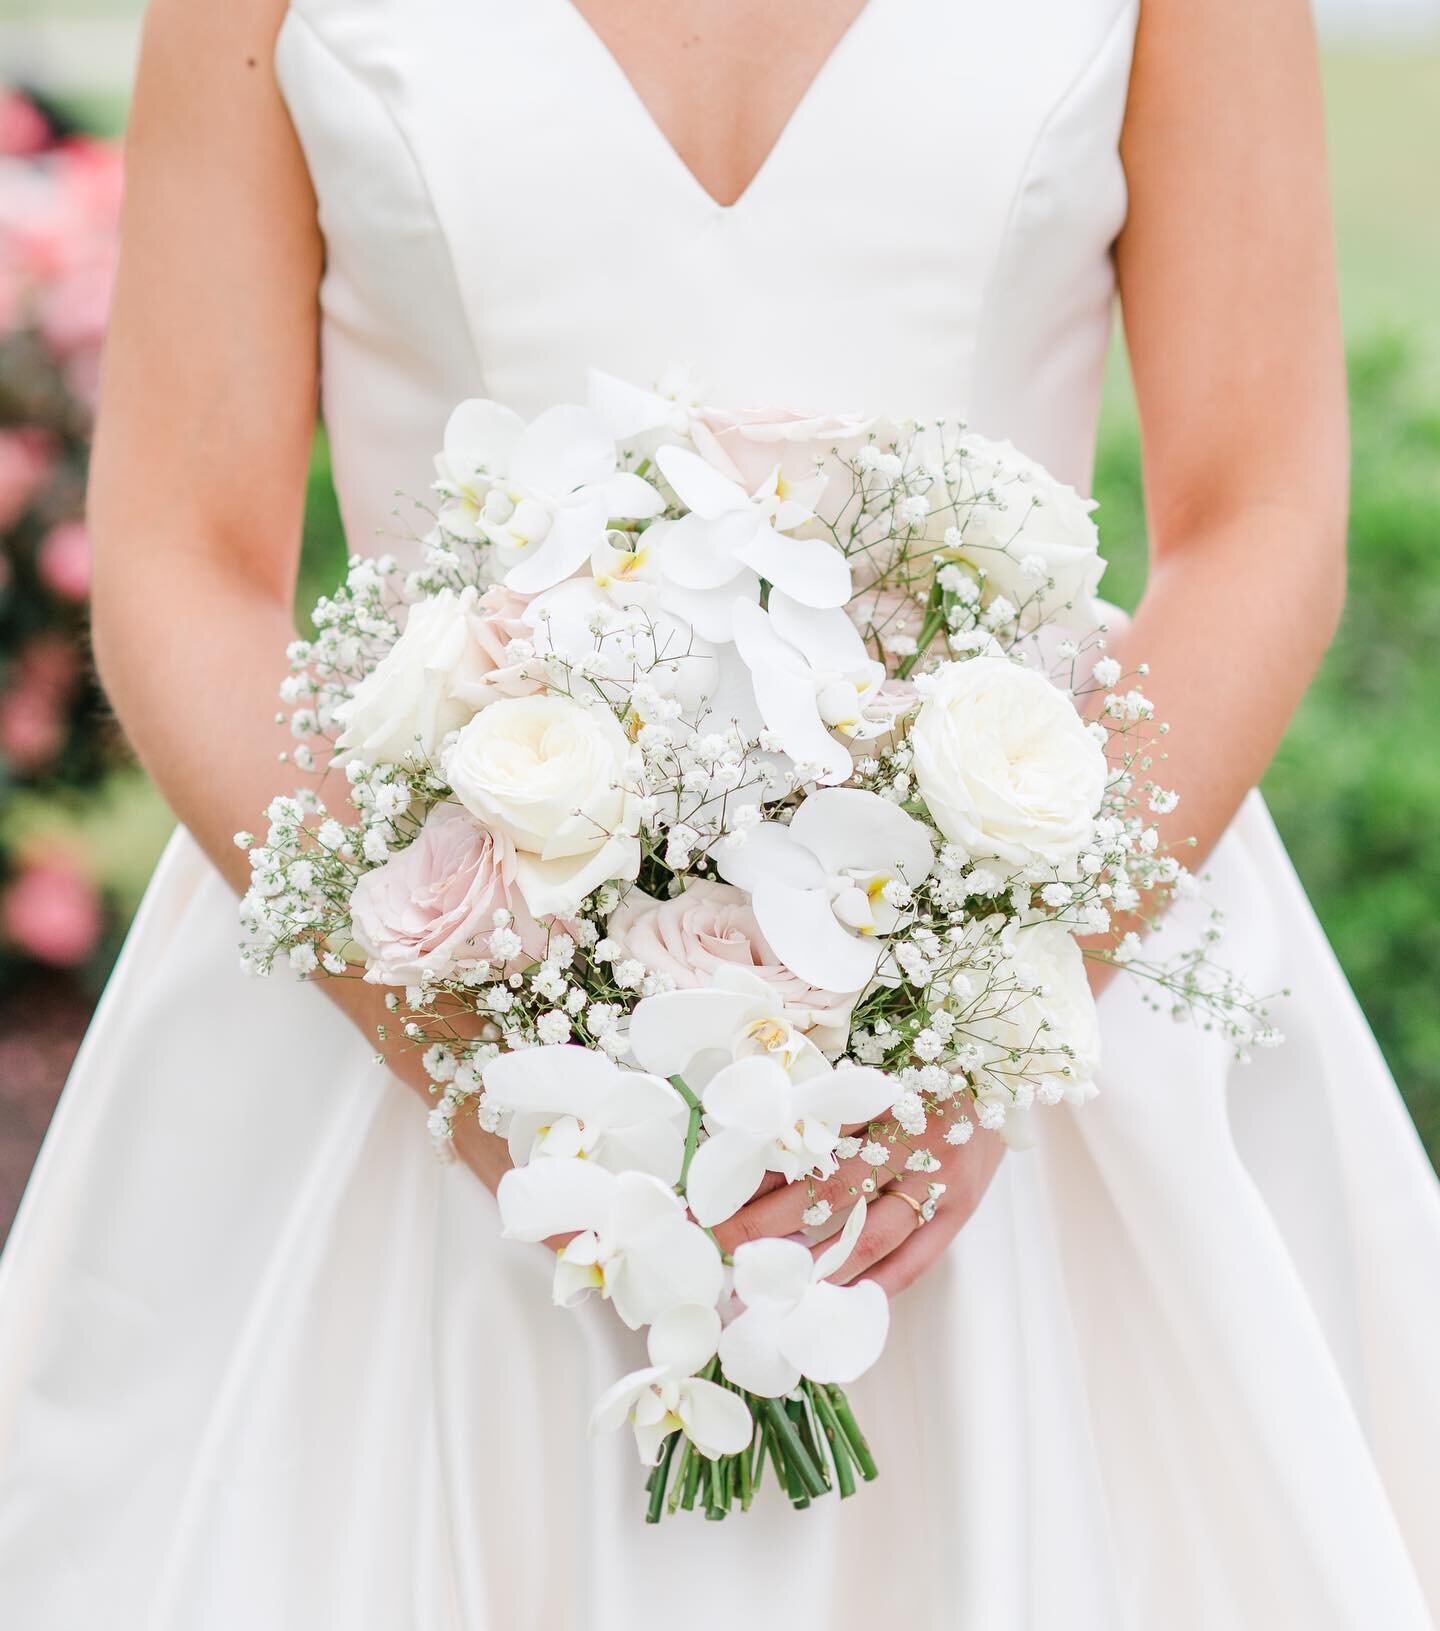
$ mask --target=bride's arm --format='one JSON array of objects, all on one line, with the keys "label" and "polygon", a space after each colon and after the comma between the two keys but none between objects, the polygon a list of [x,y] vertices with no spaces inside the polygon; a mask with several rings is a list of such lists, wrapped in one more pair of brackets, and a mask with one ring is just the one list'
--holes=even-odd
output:
[{"label": "bride's arm", "polygon": [[1173,840],[1197,839],[1196,858],[1207,853],[1266,768],[1334,632],[1344,598],[1348,468],[1347,412],[1316,50],[1307,0],[1231,0],[1197,7],[1182,0],[1145,0],[1122,149],[1130,195],[1129,219],[1116,250],[1122,309],[1140,415],[1148,517],[1150,574],[1142,602],[1115,655],[1151,664],[1144,688],[1171,729],[1163,778],[1181,793],[1180,807],[1163,824]]},{"label": "bride's arm", "polygon": [[[1209,851],[1263,772],[1334,631],[1343,598],[1348,456],[1343,360],[1337,311],[1318,72],[1308,0],[1144,0],[1122,147],[1131,207],[1116,254],[1125,326],[1140,411],[1149,520],[1150,577],[1140,609],[1113,653],[1128,665],[1150,664],[1144,688],[1171,729],[1162,779],[1182,796],[1164,826],[1172,842],[1198,841],[1184,856],[1192,864]],[[932,1264],[979,1203],[1001,1157],[998,1138],[979,1134],[960,1150],[936,1145],[948,1190],[933,1223],[920,1231],[904,1202],[879,1199],[847,1269],[897,1291]],[[794,1230],[809,1199],[801,1183],[760,1197],[719,1230],[726,1243]],[[818,1192],[839,1209],[867,1169],[853,1162]]]},{"label": "bride's arm", "polygon": [[[276,755],[290,743],[274,721],[288,643],[317,386],[317,294],[323,256],[308,175],[270,67],[282,0],[154,0],[149,13],[130,128],[121,256],[105,362],[89,503],[96,550],[93,608],[95,650],[104,683],[130,739],[176,813],[233,886],[244,888],[249,870],[231,835],[254,822],[286,780]],[[371,1039],[382,1014],[379,993],[357,981],[321,981]],[[489,1182],[503,1169],[503,1146],[475,1129],[465,1151]]]}]

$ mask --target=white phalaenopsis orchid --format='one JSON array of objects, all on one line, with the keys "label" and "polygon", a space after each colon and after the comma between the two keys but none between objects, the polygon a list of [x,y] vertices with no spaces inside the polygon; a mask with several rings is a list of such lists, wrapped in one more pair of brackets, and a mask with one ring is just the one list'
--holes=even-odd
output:
[{"label": "white phalaenopsis orchid", "polygon": [[682,1076],[692,1091],[699,1093],[718,1071],[736,1060],[759,1057],[775,1060],[796,1080],[829,1068],[823,1052],[794,1025],[776,988],[741,967],[714,969],[710,986],[675,990],[644,997],[632,1012],[629,1034],[630,1049],[641,1068],[663,1077]]},{"label": "white phalaenopsis orchid", "polygon": [[824,990],[859,990],[873,977],[888,934],[900,919],[899,905],[929,876],[934,858],[928,829],[889,800],[857,788],[827,788],[809,794],[788,826],[768,821],[746,834],[742,843],[720,847],[716,859],[723,878],[750,893],[755,917],[776,955],[802,979]]},{"label": "white phalaenopsis orchid", "polygon": [[659,492],[636,474],[618,469],[614,440],[598,417],[585,407],[561,406],[548,410],[528,425],[511,409],[483,398],[461,403],[447,423],[443,452],[436,458],[437,488],[442,495],[441,524],[454,536],[473,541],[484,537],[496,551],[496,564],[508,588],[530,595],[562,581],[583,564],[614,518],[651,518],[664,507]]},{"label": "white phalaenopsis orchid", "polygon": [[570,1043],[503,1053],[484,1066],[483,1079],[488,1106],[512,1112],[508,1133],[511,1158],[517,1168],[539,1158],[583,1157],[617,1174],[632,1169],[673,1185],[681,1172],[687,1107],[675,1089],[659,1077],[617,1066],[606,1054]]},{"label": "white phalaenopsis orchid", "polygon": [[687,1217],[684,1203],[671,1186],[637,1170],[614,1174],[591,1160],[556,1157],[511,1170],[502,1179],[496,1193],[505,1237],[533,1242],[574,1231],[574,1237],[557,1255],[553,1297],[560,1306],[571,1306],[596,1289],[612,1303],[622,1320],[635,1330],[682,1304],[716,1305],[724,1279],[720,1252],[704,1231]]},{"label": "white phalaenopsis orchid", "polygon": [[676,582],[694,590],[726,589],[751,600],[758,576],[805,604],[820,607],[843,607],[851,595],[851,569],[840,551],[824,539],[787,537],[783,535],[810,520],[825,478],[791,485],[781,477],[778,464],[767,482],[752,494],[696,454],[673,445],[659,448],[655,461],[689,514],[669,528],[666,544],[670,574]]},{"label": "white phalaenopsis orchid", "polygon": [[770,593],[768,610],[744,602],[733,608],[735,646],[749,670],[760,714],[793,760],[814,767],[818,781],[829,784],[849,780],[854,769],[851,751],[834,733],[851,740],[873,739],[894,728],[894,709],[880,708],[868,716],[886,681],[884,665],[871,657],[859,632],[843,608],[818,609],[777,590]]},{"label": "white phalaenopsis orchid", "polygon": [[694,1153],[687,1180],[687,1200],[696,1219],[708,1228],[726,1220],[751,1199],[767,1171],[778,1172],[788,1183],[806,1175],[826,1179],[837,1169],[836,1147],[846,1126],[868,1122],[885,1111],[895,1095],[895,1083],[877,1068],[858,1066],[836,1069],[826,1061],[807,1058],[803,1074],[795,1076],[776,1058],[760,1055],[738,1060],[720,1070],[704,1089],[703,1102],[708,1137]]},{"label": "white phalaenopsis orchid", "polygon": [[734,1253],[734,1292],[746,1309],[725,1328],[718,1345],[722,1366],[727,1379],[761,1397],[776,1398],[791,1392],[801,1380],[846,1384],[863,1374],[879,1356],[888,1334],[889,1304],[882,1287],[869,1281],[842,1288],[826,1282],[847,1260],[864,1224],[866,1205],[862,1198],[854,1207],[837,1242],[815,1259],[805,1246],[794,1240],[764,1239],[740,1245]]},{"label": "white phalaenopsis orchid", "polygon": [[628,1419],[632,1425],[641,1462],[653,1466],[663,1441],[673,1432],[681,1430],[702,1456],[712,1460],[744,1449],[751,1441],[754,1423],[749,1409],[735,1393],[695,1374],[714,1357],[721,1332],[720,1316],[713,1306],[681,1305],[658,1318],[648,1331],[647,1344],[651,1365],[619,1380],[597,1400],[590,1422],[591,1433],[612,1430]]},{"label": "white phalaenopsis orchid", "polygon": [[590,409],[599,417],[616,440],[649,452],[665,441],[680,439],[688,442],[701,396],[693,376],[685,369],[672,367],[657,381],[654,389],[643,388],[597,369],[590,369],[587,378],[587,399]]}]

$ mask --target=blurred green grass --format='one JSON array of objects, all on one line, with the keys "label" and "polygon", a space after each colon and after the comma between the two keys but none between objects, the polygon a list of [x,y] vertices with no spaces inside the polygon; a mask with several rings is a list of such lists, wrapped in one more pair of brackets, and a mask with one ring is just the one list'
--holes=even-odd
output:
[{"label": "blurred green grass", "polygon": [[[1440,223],[1436,179],[1440,150],[1440,54],[1416,56],[1331,56],[1325,70],[1338,247],[1349,360],[1354,439],[1350,598],[1340,633],[1263,786],[1293,859],[1406,1095],[1433,1158],[1440,1162],[1440,718],[1440,272]],[[1133,402],[1118,345],[1106,392],[1095,479],[1113,599],[1133,606],[1144,580],[1144,513]],[[344,549],[323,434],[316,441],[298,607],[307,608],[341,573]]]}]

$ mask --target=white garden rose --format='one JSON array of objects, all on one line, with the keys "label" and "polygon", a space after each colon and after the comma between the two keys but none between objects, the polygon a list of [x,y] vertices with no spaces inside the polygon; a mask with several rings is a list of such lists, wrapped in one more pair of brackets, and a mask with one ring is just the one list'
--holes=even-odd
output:
[{"label": "white garden rose", "polygon": [[[985,571],[985,601],[1002,595],[1015,607],[1026,607],[1021,624],[1028,630],[1043,622],[1090,632],[1104,620],[1095,597],[1105,566],[1092,513],[1096,505],[1050,475],[1046,469],[1005,442],[991,442],[967,432],[960,438],[968,480],[980,491],[993,490],[996,502],[977,504],[966,512],[959,556]],[[1045,595],[1037,604],[1034,597],[1042,587]]]},{"label": "white garden rose", "polygon": [[466,724],[446,759],[445,774],[458,800],[479,820],[509,836],[517,851],[517,884],[531,912],[537,916],[573,913],[584,896],[606,882],[634,880],[640,863],[636,800],[622,785],[631,745],[615,717],[604,707],[589,708],[562,696],[502,698]]},{"label": "white garden rose", "polygon": [[484,622],[477,589],[467,588],[459,594],[448,588],[410,607],[403,631],[392,648],[336,713],[343,728],[335,746],[338,764],[356,758],[372,763],[400,763],[408,759],[434,760],[445,737],[472,718],[483,692],[483,681],[495,666],[482,641]]},{"label": "white garden rose", "polygon": [[1066,694],[1037,672],[1002,657],[982,657],[947,665],[932,682],[910,733],[918,788],[939,830],[971,859],[996,858],[1018,867],[1038,863],[1060,866],[1073,860],[1090,840],[1107,781],[1107,760]]}]

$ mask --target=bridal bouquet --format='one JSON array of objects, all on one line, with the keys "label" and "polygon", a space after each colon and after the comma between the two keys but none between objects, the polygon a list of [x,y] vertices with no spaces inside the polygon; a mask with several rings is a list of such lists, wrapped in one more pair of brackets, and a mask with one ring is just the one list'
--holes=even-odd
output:
[{"label": "bridal bouquet", "polygon": [[[1078,937],[1109,937],[1110,955],[1244,1046],[1275,1040],[1259,1008],[1201,945],[1167,965],[1145,960],[1136,934],[1111,927],[1189,880],[1153,824],[1176,800],[1153,777],[1158,730],[1148,701],[1104,650],[1093,508],[1019,452],[951,424],[896,424],[785,411],[729,412],[592,375],[589,405],[555,407],[528,424],[494,401],[458,407],[437,461],[438,504],[418,569],[355,557],[345,586],[315,609],[316,639],[295,644],[283,693],[301,771],[343,770],[343,808],[308,790],[272,801],[264,841],[240,833],[254,872],[242,909],[247,964],[386,984],[395,1042],[420,1048],[437,1096],[430,1127],[443,1146],[465,1114],[507,1139],[513,1163],[497,1194],[507,1237],[557,1241],[554,1300],[566,1307],[597,1297],[646,1339],[649,1360],[594,1403],[594,1428],[631,1424],[648,1477],[648,1513],[747,1507],[768,1463],[795,1505],[875,1476],[875,1463],[843,1391],[881,1355],[889,1307],[875,1282],[836,1284],[875,1200],[898,1195],[925,1225],[945,1190],[945,1156],[981,1126],[1024,1144],[1037,1108],[1094,1095],[1100,1037]],[[772,1175],[809,1185],[804,1235],[721,1248],[715,1233]]]}]

